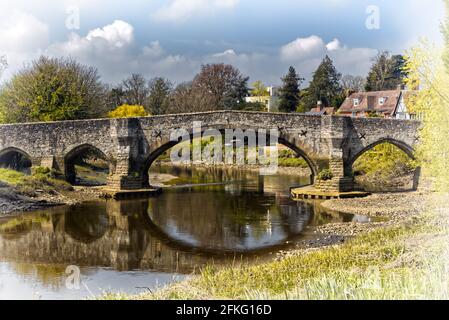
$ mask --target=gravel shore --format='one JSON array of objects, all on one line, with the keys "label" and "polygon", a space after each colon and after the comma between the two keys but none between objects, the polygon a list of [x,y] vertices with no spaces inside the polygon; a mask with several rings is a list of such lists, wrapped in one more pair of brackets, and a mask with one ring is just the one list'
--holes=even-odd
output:
[{"label": "gravel shore", "polygon": [[371,195],[365,198],[343,199],[335,199],[324,201],[321,205],[324,209],[343,213],[368,216],[373,218],[374,222],[362,223],[358,222],[344,223],[335,223],[327,224],[314,228],[313,232],[317,236],[312,239],[305,240],[298,244],[295,249],[279,252],[277,259],[282,259],[286,257],[300,255],[313,250],[318,250],[323,247],[336,246],[359,234],[369,232],[377,228],[391,226],[406,222],[420,214],[425,210],[426,202],[426,193],[418,192],[398,192],[394,193],[379,193]]}]

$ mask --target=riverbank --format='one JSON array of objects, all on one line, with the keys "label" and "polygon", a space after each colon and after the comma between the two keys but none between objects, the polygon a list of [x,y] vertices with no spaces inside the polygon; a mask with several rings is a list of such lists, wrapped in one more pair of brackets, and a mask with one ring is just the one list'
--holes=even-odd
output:
[{"label": "riverbank", "polygon": [[419,299],[425,298],[446,299],[449,286],[447,267],[448,247],[448,228],[446,216],[449,212],[448,195],[413,193],[375,195],[367,198],[356,208],[353,201],[341,200],[331,200],[323,205],[329,207],[343,209],[347,211],[381,216],[385,221],[377,222],[368,228],[357,231],[342,229],[340,223],[317,229],[317,232],[330,233],[329,237],[343,237],[344,241],[321,248],[304,248],[290,251],[286,254],[280,254],[275,261],[253,265],[241,265],[223,268],[211,266],[203,269],[200,275],[193,277],[189,280],[174,284],[155,292],[132,296],[117,294],[105,295],[105,299],[278,299]]},{"label": "riverbank", "polygon": [[74,187],[62,180],[53,178],[48,174],[39,173],[31,175],[27,175],[12,170],[0,169],[0,217],[5,216],[10,216],[25,212],[43,209],[54,206],[63,205],[71,205],[99,198],[100,192],[98,189],[85,187]]}]

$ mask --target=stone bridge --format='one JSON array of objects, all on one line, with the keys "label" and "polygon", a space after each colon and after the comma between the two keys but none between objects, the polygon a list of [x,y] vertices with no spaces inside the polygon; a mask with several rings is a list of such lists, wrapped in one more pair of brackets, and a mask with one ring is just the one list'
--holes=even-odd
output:
[{"label": "stone bridge", "polygon": [[[183,128],[192,134],[194,122],[201,122],[201,127],[203,132],[209,129],[223,130],[228,129],[279,129],[279,143],[289,147],[306,160],[312,170],[312,178],[316,186],[324,190],[333,191],[348,191],[353,188],[352,165],[361,154],[378,144],[385,142],[392,143],[412,157],[415,147],[418,142],[418,133],[421,123],[417,121],[373,118],[355,118],[335,116],[321,116],[296,114],[224,111],[119,119],[105,119],[0,125],[0,162],[13,153],[18,153],[28,158],[34,166],[41,166],[55,168],[65,175],[68,181],[74,180],[74,160],[87,150],[95,150],[103,155],[110,163],[108,186],[117,190],[135,190],[149,187],[148,170],[155,159],[178,142],[169,140],[172,130]],[[316,176],[322,169],[330,169],[333,174],[332,180],[318,182]]]}]

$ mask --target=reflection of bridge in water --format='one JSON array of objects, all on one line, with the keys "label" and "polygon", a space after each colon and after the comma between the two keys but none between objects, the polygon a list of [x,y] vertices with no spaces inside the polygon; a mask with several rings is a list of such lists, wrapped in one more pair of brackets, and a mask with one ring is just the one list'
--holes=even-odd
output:
[{"label": "reflection of bridge in water", "polygon": [[[322,215],[314,215],[310,204],[296,203],[296,208],[289,205],[267,206],[267,219],[262,221],[262,225],[221,221],[225,225],[237,226],[233,228],[219,228],[218,221],[186,215],[171,215],[166,213],[173,211],[159,205],[163,202],[153,199],[120,202],[114,201],[87,204],[75,207],[52,208],[53,213],[37,213],[11,219],[0,221],[0,259],[8,261],[38,263],[63,264],[72,264],[80,266],[96,266],[109,267],[120,270],[148,269],[162,271],[187,273],[213,260],[218,263],[227,258],[252,256],[276,249],[299,235],[309,223],[316,219],[320,219]],[[226,216],[222,219],[240,219],[237,213],[234,217]],[[171,204],[170,198],[162,203]],[[278,223],[271,223],[269,219],[274,219]],[[342,219],[335,215],[332,219]],[[201,198],[195,200],[201,202]]]}]

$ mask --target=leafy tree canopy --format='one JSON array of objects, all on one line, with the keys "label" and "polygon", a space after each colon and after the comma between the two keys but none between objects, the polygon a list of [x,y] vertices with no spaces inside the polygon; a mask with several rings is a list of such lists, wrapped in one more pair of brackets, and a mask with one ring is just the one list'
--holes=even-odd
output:
[{"label": "leafy tree canopy", "polygon": [[97,69],[82,65],[71,59],[61,58],[50,58],[42,56],[37,60],[33,61],[30,66],[18,72],[5,85],[0,94],[0,112],[2,121],[11,123],[20,122],[47,121],[82,119],[100,117],[105,113],[106,107],[106,87],[100,82]]},{"label": "leafy tree canopy", "polygon": [[336,69],[331,59],[326,55],[314,73],[308,89],[307,97],[305,97],[305,106],[307,110],[316,107],[317,101],[321,101],[324,106],[328,107],[333,106],[338,107],[341,100],[342,87],[340,83],[341,75]]},{"label": "leafy tree canopy", "polygon": [[403,55],[392,55],[387,51],[383,51],[385,52],[380,53],[377,57],[373,59],[373,64],[367,77],[365,87],[365,91],[371,91],[394,90],[403,83],[404,79],[407,75],[407,74],[404,68],[405,62]]}]

